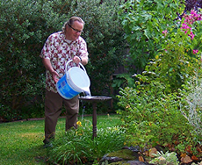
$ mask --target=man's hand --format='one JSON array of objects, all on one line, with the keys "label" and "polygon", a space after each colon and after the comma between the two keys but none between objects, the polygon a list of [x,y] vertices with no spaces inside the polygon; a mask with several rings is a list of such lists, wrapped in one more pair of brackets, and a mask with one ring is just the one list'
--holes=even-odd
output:
[{"label": "man's hand", "polygon": [[77,64],[77,65],[82,62],[80,57],[76,56],[74,56],[73,61],[73,62]]},{"label": "man's hand", "polygon": [[58,73],[54,70],[51,72],[54,82],[57,83],[59,81],[59,77]]}]

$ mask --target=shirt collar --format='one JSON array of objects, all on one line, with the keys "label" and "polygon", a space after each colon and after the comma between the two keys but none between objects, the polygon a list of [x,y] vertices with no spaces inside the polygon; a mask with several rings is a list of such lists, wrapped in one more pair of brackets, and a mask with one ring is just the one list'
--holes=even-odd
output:
[{"label": "shirt collar", "polygon": [[62,32],[61,31],[60,35],[63,40],[70,45],[74,43],[77,43],[79,39],[80,38],[76,39],[78,40],[72,41],[65,38],[65,34]]}]

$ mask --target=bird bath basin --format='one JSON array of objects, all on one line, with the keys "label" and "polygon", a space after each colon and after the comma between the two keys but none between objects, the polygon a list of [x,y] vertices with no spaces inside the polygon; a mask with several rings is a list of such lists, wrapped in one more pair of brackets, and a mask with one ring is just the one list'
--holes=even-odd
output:
[{"label": "bird bath basin", "polygon": [[109,100],[113,99],[111,98],[113,97],[101,96],[83,96],[79,97],[79,101],[80,100],[88,102],[91,102],[93,106],[93,116],[92,120],[93,126],[93,138],[97,137],[97,112],[96,114],[97,107],[97,102],[101,102]]}]

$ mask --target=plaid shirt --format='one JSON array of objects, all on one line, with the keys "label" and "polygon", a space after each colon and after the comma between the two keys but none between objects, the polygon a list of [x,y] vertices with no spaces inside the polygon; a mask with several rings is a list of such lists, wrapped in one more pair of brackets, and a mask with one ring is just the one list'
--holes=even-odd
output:
[{"label": "plaid shirt", "polygon": [[[46,41],[40,55],[41,59],[42,58],[50,59],[50,61],[54,70],[59,74],[60,78],[64,75],[65,69],[65,65],[68,61],[73,59],[74,56],[78,56],[82,58],[82,57],[86,57],[88,56],[87,47],[85,40],[81,37],[80,37],[75,41],[71,41],[66,39],[64,34],[61,32],[57,32],[52,34],[51,34]],[[52,77],[52,76],[48,70],[46,70],[46,88],[49,92],[50,91],[57,93],[56,85]],[[71,67],[75,66],[75,63],[71,62],[70,62],[67,69],[71,68]]]}]

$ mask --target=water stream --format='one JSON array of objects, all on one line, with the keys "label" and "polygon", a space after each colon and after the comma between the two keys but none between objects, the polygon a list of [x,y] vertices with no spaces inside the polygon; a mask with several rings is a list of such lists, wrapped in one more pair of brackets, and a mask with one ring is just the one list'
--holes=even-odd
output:
[{"label": "water stream", "polygon": [[[86,88],[83,92],[83,93],[85,97],[90,96],[91,96],[91,93],[90,88]],[[81,101],[83,107],[82,112],[82,120],[83,120],[85,112],[85,106],[83,105],[83,101]]]},{"label": "water stream", "polygon": [[82,119],[80,120],[83,120],[85,112],[85,106],[83,106],[82,113]]},{"label": "water stream", "polygon": [[84,92],[84,96],[91,96],[91,93],[90,88],[85,88],[83,94]]}]

